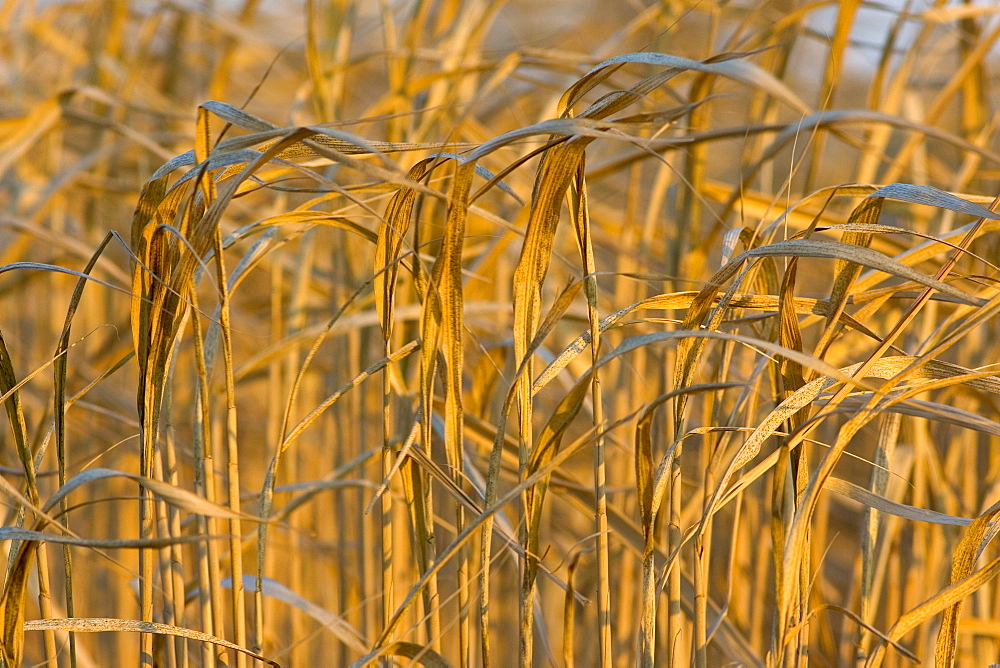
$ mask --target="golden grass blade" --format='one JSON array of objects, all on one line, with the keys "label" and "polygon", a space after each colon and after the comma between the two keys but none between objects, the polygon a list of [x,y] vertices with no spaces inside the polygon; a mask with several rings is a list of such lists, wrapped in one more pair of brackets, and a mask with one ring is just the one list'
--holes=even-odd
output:
[{"label": "golden grass blade", "polygon": [[[462,257],[465,240],[469,197],[476,163],[460,163],[455,171],[449,203],[445,234],[439,254],[432,271],[432,279],[437,285],[436,298],[441,299],[441,345],[446,366],[445,389],[445,428],[444,441],[447,460],[457,484],[461,485],[463,464],[463,372],[464,366],[463,335],[464,331]],[[471,627],[467,612],[471,595],[469,573],[472,558],[466,549],[459,557],[457,578],[459,614],[460,665],[467,665],[471,658],[470,634]],[[456,508],[456,531],[462,531],[466,520],[464,510]]]},{"label": "golden grass blade", "polygon": [[580,553],[576,553],[568,567],[568,573],[566,594],[564,600],[563,631],[563,664],[565,668],[574,668],[575,662],[573,650],[574,642],[575,616],[576,609],[574,597],[573,578],[577,565]]},{"label": "golden grass blade", "polygon": [[[4,587],[0,607],[0,618],[3,624],[2,643],[0,650],[0,663],[6,666],[20,665],[23,649],[23,635],[24,603],[31,560],[36,557],[38,578],[39,610],[44,615],[51,615],[51,607],[48,603],[50,592],[48,580],[48,566],[44,548],[33,542],[23,543],[19,538],[12,541],[5,573]],[[38,508],[39,497],[35,473],[35,464],[27,441],[26,426],[19,395],[15,390],[18,383],[9,352],[0,332],[0,390],[3,394],[8,420],[13,433],[17,455],[25,476],[27,498],[17,507],[17,524],[23,524],[26,510]],[[49,633],[45,640],[46,656],[53,657],[54,637]],[[15,491],[5,479],[3,487],[8,496]],[[47,520],[49,516],[45,515],[36,522]]]},{"label": "golden grass blade", "polygon": [[86,538],[71,534],[63,535],[14,527],[0,527],[0,535],[5,540],[12,540],[55,544],[93,548],[112,549],[133,549],[146,547],[159,548],[175,545],[194,543],[209,540],[217,540],[225,536],[194,536],[156,537],[148,539],[110,539]]},{"label": "golden grass blade", "polygon": [[[974,571],[964,578],[953,583],[917,607],[909,611],[897,621],[893,625],[885,634],[885,638],[893,642],[898,641],[912,629],[940,612],[953,606],[1000,574],[1000,556],[989,562],[981,568]],[[866,666],[877,667],[883,665],[887,645],[883,642],[878,644],[866,662]]]},{"label": "golden grass blade", "polygon": [[[367,642],[357,630],[341,616],[327,610],[309,601],[291,590],[276,580],[269,578],[263,578],[260,582],[260,590],[264,596],[275,599],[304,612],[314,619],[346,645],[360,653],[367,651]],[[244,575],[244,588],[250,591],[256,591],[258,587],[258,580],[252,576]],[[221,584],[225,587],[231,587],[232,582],[231,578],[225,578]]]},{"label": "golden grass blade", "polygon": [[873,193],[869,197],[882,197],[899,201],[931,206],[990,220],[1000,220],[1000,215],[992,210],[966,198],[928,186],[902,183],[895,183],[881,187]]},{"label": "golden grass blade", "polygon": [[0,647],[0,664],[7,666],[21,665],[24,647],[25,596],[27,591],[30,565],[41,544],[34,541],[21,542],[16,552],[10,554],[2,596],[0,600],[0,619],[3,625]]},{"label": "golden grass blade", "polygon": [[132,480],[140,484],[160,499],[188,513],[213,517],[254,521],[261,521],[259,517],[213,503],[190,491],[165,482],[122,471],[99,468],[93,468],[76,474],[62,485],[57,492],[50,496],[42,508],[48,513],[74,490],[94,482],[114,478],[124,478]]},{"label": "golden grass blade", "polygon": [[281,665],[245,648],[218,637],[192,630],[158,623],[112,618],[75,618],[73,619],[58,619],[32,620],[25,622],[25,630],[34,631],[59,630],[68,630],[81,633],[100,632],[128,632],[174,636],[212,644],[229,649],[277,668]]},{"label": "golden grass blade", "polygon": [[[594,448],[595,528],[597,539],[598,583],[597,606],[601,661],[601,665],[607,668],[611,667],[613,654],[612,639],[610,554],[608,541],[607,506],[607,468],[605,460],[605,441],[599,436]],[[592,343],[592,363],[596,363],[599,357],[600,343],[600,318],[595,260],[587,189],[585,160],[581,158],[569,196],[569,206],[581,255],[585,292],[587,301],[590,338]],[[596,371],[592,376],[591,389],[594,426],[604,424],[604,399],[599,375]]]},{"label": "golden grass blade", "polygon": [[[465,236],[468,197],[474,172],[474,163],[460,163],[454,173],[442,245],[432,269],[421,316],[421,374],[420,381],[423,418],[421,423],[422,441],[429,450],[432,439],[432,423],[430,417],[435,382],[438,376],[438,354],[442,355],[445,366],[442,376],[445,392],[445,452],[449,467],[459,485],[462,466],[462,372],[464,366],[462,344],[463,302],[461,259]],[[465,611],[468,598],[468,555],[463,551],[457,573],[460,611],[460,654],[467,662],[469,626]],[[432,647],[438,649],[439,622],[436,605],[431,620]],[[459,506],[456,510],[456,530],[461,531],[464,521],[464,512]],[[428,559],[435,559],[432,551]]]},{"label": "golden grass blade", "polygon": [[[53,369],[54,373],[54,399],[55,411],[54,430],[56,441],[56,452],[59,473],[58,478],[61,487],[67,483],[66,418],[66,411],[68,407],[66,399],[66,378],[72,321],[80,304],[86,281],[82,276],[78,281],[69,304],[62,333],[54,357]],[[64,583],[65,595],[65,611],[69,617],[75,616],[75,608],[73,596],[73,575],[71,553],[67,545],[63,552]],[[113,238],[109,233],[91,257],[82,273],[89,276],[98,260]],[[60,517],[65,529],[69,531],[69,508],[64,500],[60,505]],[[77,661],[76,640],[74,635],[70,633],[69,640],[70,663],[75,666]],[[34,485],[33,470],[27,469],[29,489]],[[5,356],[0,352],[0,360]]]},{"label": "golden grass blade", "polygon": [[[401,251],[417,199],[417,191],[405,186],[396,191],[388,206],[384,224],[379,227],[375,252],[375,270],[374,281],[375,305],[383,337],[383,349],[387,359],[392,353],[391,341],[396,314],[396,288]],[[395,552],[392,522],[392,498],[386,491],[404,458],[395,454],[391,441],[391,427],[393,416],[391,410],[392,382],[388,367],[383,373],[383,412],[382,485],[375,496],[381,501],[382,523],[382,564],[381,568],[382,602],[382,624],[387,624],[395,604],[394,556]],[[408,179],[418,183],[439,161],[435,159],[420,160],[407,174]],[[418,432],[416,424],[404,446],[404,452],[409,449]],[[422,562],[426,563],[425,544],[416,546]],[[415,258],[412,270],[418,278],[423,270]],[[425,522],[417,520],[420,532],[424,532]],[[415,510],[412,497],[408,497],[411,511]],[[426,309],[426,304],[420,311],[421,319]]]},{"label": "golden grass blade", "polygon": [[19,394],[17,388],[19,384],[10,355],[2,334],[0,332],[0,395],[3,399],[8,417],[8,421],[12,429],[17,455],[23,469],[26,480],[27,503],[31,506],[38,506],[39,500],[33,458],[28,445],[27,430]]},{"label": "golden grass blade", "polygon": [[81,272],[61,267],[48,264],[32,262],[15,262],[2,265],[0,265],[0,273],[5,273],[10,271],[26,269],[39,270],[70,275],[94,282],[119,292],[125,293],[128,291],[121,287],[94,277],[85,274]]},{"label": "golden grass blade", "polygon": [[[547,272],[562,200],[579,165],[587,142],[581,139],[553,149],[545,154],[539,167],[529,218],[520,257],[514,273],[513,301],[514,313],[514,352],[516,363],[525,370],[517,379],[520,424],[519,467],[522,476],[529,475],[529,460],[535,456],[532,421],[531,389],[532,365],[528,348],[537,333],[541,309],[541,289]],[[528,556],[522,575],[521,597],[520,662],[524,668],[532,663],[534,593],[537,548],[531,549],[538,537],[529,520],[522,535],[522,545]],[[531,490],[527,490],[523,501],[526,518],[540,512],[540,504],[534,506]]]},{"label": "golden grass blade", "polygon": [[[471,144],[409,143],[374,141],[356,135],[338,130],[331,125],[319,126],[333,134],[317,136],[315,141],[322,146],[330,148],[340,153],[351,154],[373,154],[403,151],[434,150],[471,147]],[[200,106],[226,122],[249,131],[259,133],[274,131],[284,133],[288,130],[234,106],[220,101],[206,101]],[[306,156],[319,157],[319,153],[315,155],[307,145],[287,149],[288,153],[279,153],[278,157],[286,159]],[[225,142],[220,143],[219,147],[238,145],[240,140],[230,138],[228,146]],[[260,146],[261,150],[266,150],[278,142],[275,140]]]},{"label": "golden grass blade", "polygon": [[[815,348],[815,355],[823,358],[837,332],[835,320],[844,310],[851,288],[863,268],[861,264],[838,258],[834,268],[835,279],[830,293],[829,301],[832,307],[827,316],[826,326],[820,339]],[[877,223],[881,215],[884,200],[875,196],[869,196],[852,211],[848,224],[864,226]],[[848,244],[867,249],[871,243],[873,235],[869,233],[849,231],[842,236],[842,243]]]},{"label": "golden grass blade", "polygon": [[789,240],[749,250],[733,260],[734,264],[744,258],[759,257],[814,257],[838,259],[868,267],[909,280],[935,290],[957,298],[972,306],[983,306],[985,301],[940,280],[918,272],[874,250],[845,243],[813,239],[815,240]]},{"label": "golden grass blade", "polygon": [[[748,54],[729,54],[714,57],[710,62],[693,60],[665,53],[633,53],[613,57],[599,64],[565,93],[561,103],[564,108],[571,108],[582,95],[605,76],[603,70],[627,63],[641,63],[669,68],[679,71],[688,70],[723,76],[763,90],[780,100],[799,113],[805,114],[809,113],[809,107],[803,102],[788,88],[769,73],[745,60],[740,60]],[[602,75],[594,82],[595,75]]]},{"label": "golden grass blade", "polygon": [[892,501],[879,494],[842,479],[830,476],[824,484],[824,488],[863,504],[878,511],[911,520],[951,526],[969,526],[974,520],[907,505]]},{"label": "golden grass blade", "polygon": [[378,656],[396,656],[408,658],[413,663],[424,666],[427,668],[451,668],[452,664],[442,657],[439,653],[428,647],[408,642],[396,642],[387,646],[380,652]]},{"label": "golden grass blade", "polygon": [[[877,574],[878,562],[877,546],[882,532],[883,519],[879,510],[872,506],[867,514],[862,543],[861,617],[865,624],[861,643],[862,651],[867,651],[870,645],[870,634],[877,595],[874,585]],[[902,420],[900,414],[895,412],[884,416],[879,420],[879,437],[870,484],[871,492],[879,498],[884,498],[889,484],[889,472],[895,465],[895,453],[898,442]]]}]

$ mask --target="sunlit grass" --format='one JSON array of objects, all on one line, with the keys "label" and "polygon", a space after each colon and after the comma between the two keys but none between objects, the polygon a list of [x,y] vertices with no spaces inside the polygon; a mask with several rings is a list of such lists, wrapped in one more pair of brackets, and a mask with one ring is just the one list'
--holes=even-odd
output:
[{"label": "sunlit grass", "polygon": [[545,9],[521,2],[343,2],[228,6],[9,3],[0,10],[0,391],[9,426],[0,437],[5,568],[0,661],[10,665],[580,665],[907,665],[913,661],[989,665],[1000,653],[994,516],[1000,511],[997,244],[997,105],[990,88],[998,28],[990,8],[941,4],[893,14],[881,6],[841,2],[833,14],[802,4],[609,3]]}]

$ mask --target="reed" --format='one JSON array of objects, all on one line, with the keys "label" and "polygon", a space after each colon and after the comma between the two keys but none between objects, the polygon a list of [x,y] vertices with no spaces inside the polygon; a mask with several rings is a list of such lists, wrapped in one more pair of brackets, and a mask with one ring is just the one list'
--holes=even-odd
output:
[{"label": "reed", "polygon": [[997,516],[1000,303],[996,203],[998,107],[989,87],[1000,29],[991,6],[909,3],[905,12],[874,3],[535,3],[479,1],[154,4],[83,0],[73,3],[6,3],[0,14],[0,394],[9,427],[0,436],[4,571],[0,665],[131,665],[716,666],[991,664],[1000,653]]}]

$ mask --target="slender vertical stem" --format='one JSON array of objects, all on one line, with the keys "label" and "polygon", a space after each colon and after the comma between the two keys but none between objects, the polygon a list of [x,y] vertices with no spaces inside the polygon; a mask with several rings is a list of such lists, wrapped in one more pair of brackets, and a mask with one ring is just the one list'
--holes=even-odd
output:
[{"label": "slender vertical stem", "polygon": [[[229,293],[224,262],[221,231],[217,230],[215,237],[215,264],[217,276],[217,286],[221,295],[219,311],[219,324],[222,343],[226,390],[226,413],[227,417],[225,437],[227,465],[227,492],[229,505],[235,511],[240,511],[241,507],[238,436],[237,438],[237,414],[235,398],[235,385],[233,369],[231,331],[229,319]],[[232,607],[234,643],[245,648],[247,643],[246,626],[246,607],[244,595],[241,521],[237,517],[229,520]],[[247,656],[239,651],[236,656],[237,668],[246,668]]]}]

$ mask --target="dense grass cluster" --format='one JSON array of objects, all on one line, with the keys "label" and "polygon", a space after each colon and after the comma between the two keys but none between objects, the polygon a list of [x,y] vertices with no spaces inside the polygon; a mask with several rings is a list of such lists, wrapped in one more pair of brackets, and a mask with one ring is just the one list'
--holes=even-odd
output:
[{"label": "dense grass cluster", "polygon": [[0,437],[0,541],[7,556],[0,602],[0,665],[100,666],[337,665],[511,666],[906,665],[913,661],[985,666],[1000,657],[1000,549],[991,542],[1000,526],[1000,283],[997,196],[996,12],[987,4],[838,2],[554,2],[453,0],[202,3],[78,2],[0,5],[0,394],[7,423]]}]

